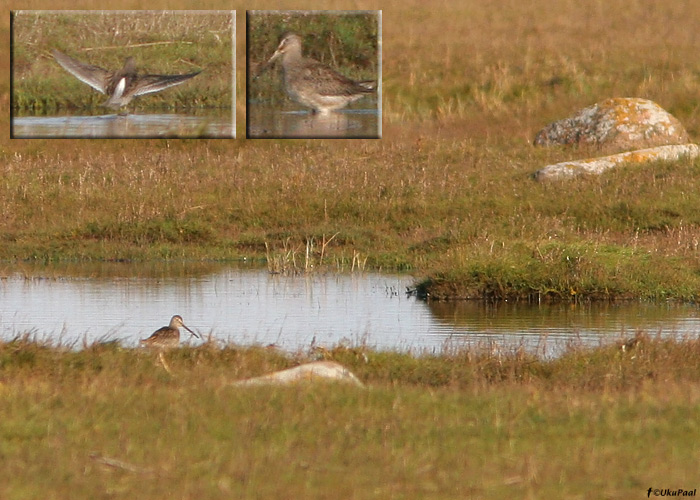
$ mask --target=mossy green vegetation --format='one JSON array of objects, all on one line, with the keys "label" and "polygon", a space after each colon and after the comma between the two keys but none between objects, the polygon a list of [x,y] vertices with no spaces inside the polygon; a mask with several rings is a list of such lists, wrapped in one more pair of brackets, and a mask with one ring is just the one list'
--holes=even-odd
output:
[{"label": "mossy green vegetation", "polygon": [[[314,353],[287,355],[268,348],[205,345],[166,353],[172,375],[163,369],[156,354],[111,343],[85,346],[79,351],[22,339],[0,343],[0,445],[4,475],[0,490],[2,498],[98,498],[102,496],[156,498],[173,493],[182,498],[282,497],[345,498],[502,498],[506,497],[571,498],[591,495],[614,498],[642,496],[651,485],[695,488],[700,432],[696,417],[700,403],[699,341],[677,342],[641,337],[639,343],[623,351],[617,346],[586,349],[573,347],[561,358],[546,361],[519,352],[495,353],[465,350],[418,356],[347,347]],[[367,385],[363,388],[337,383],[303,384],[291,387],[234,387],[234,381],[320,358],[336,360],[351,369]]]}]

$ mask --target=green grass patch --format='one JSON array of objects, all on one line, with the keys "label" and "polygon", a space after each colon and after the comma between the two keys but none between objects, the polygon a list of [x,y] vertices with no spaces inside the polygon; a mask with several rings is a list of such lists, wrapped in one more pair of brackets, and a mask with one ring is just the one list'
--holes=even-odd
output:
[{"label": "green grass patch", "polygon": [[532,246],[516,242],[514,250],[502,251],[495,255],[473,254],[460,265],[452,263],[419,283],[416,290],[420,296],[438,300],[452,299],[521,300],[533,302],[552,301],[620,300],[625,299],[663,300],[670,298],[689,301],[696,300],[700,284],[700,276],[694,263],[673,257],[655,255],[647,251],[616,245],[592,246],[584,241],[565,245],[547,242]]},{"label": "green grass patch", "polygon": [[646,338],[625,352],[614,346],[593,349],[573,348],[558,360],[544,361],[517,352],[493,354],[470,349],[426,357],[341,347],[323,353],[323,358],[340,361],[362,379],[367,388],[332,384],[245,388],[232,386],[235,380],[293,366],[319,355],[284,355],[271,349],[203,346],[166,353],[172,375],[163,370],[155,354],[111,344],[94,344],[79,351],[22,339],[0,343],[0,452],[6,474],[0,492],[6,498],[70,497],[91,498],[103,496],[157,498],[173,493],[185,498],[278,497],[429,497],[433,498],[522,496],[573,498],[595,491],[614,498],[644,495],[649,485],[671,484],[694,488],[700,430],[695,418],[700,402],[699,342],[677,342]]}]

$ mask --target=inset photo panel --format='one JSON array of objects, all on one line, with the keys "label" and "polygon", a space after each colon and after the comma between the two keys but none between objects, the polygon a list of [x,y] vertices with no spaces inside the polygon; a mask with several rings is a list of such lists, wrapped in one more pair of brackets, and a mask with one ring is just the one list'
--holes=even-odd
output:
[{"label": "inset photo panel", "polygon": [[55,138],[145,138],[162,137],[201,138],[235,138],[235,11],[13,11],[11,39],[12,74],[11,137],[16,138],[50,137]]},{"label": "inset photo panel", "polygon": [[381,11],[247,11],[247,59],[246,134],[248,138],[381,138]]}]

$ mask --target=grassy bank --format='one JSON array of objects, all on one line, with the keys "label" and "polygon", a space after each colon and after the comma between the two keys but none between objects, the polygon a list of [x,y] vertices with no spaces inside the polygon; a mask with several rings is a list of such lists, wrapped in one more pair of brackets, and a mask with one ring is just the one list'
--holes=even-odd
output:
[{"label": "grassy bank", "polygon": [[646,339],[624,352],[616,347],[572,351],[556,361],[541,361],[522,354],[496,355],[471,350],[424,357],[341,348],[323,354],[350,367],[367,385],[367,389],[334,384],[285,388],[236,388],[231,381],[300,363],[307,355],[288,357],[267,349],[207,346],[183,349],[166,354],[173,376],[165,372],[153,354],[112,345],[94,345],[77,352],[20,340],[0,344],[0,451],[4,470],[0,491],[2,498],[162,498],[165,492],[181,498],[582,498],[641,498],[649,487],[697,488],[700,388],[700,343]]},{"label": "grassy bank", "polygon": [[[309,245],[314,263],[348,270],[356,259],[370,268],[407,270],[428,276],[432,297],[545,298],[599,298],[696,299],[700,287],[698,179],[696,163],[659,164],[642,169],[623,169],[600,178],[576,181],[566,185],[537,185],[527,178],[528,171],[552,153],[533,150],[508,153],[485,151],[467,141],[449,142],[425,139],[418,144],[402,143],[395,146],[373,143],[355,144],[275,143],[264,146],[218,142],[153,142],[136,158],[127,144],[58,141],[60,153],[37,144],[38,150],[6,153],[0,199],[3,241],[1,259],[67,260],[236,259],[282,254],[305,255]],[[512,157],[525,153],[526,159]]]},{"label": "grassy bank", "polygon": [[[612,96],[635,96],[653,99],[680,119],[693,137],[699,130],[697,41],[691,37],[700,8],[694,4],[658,6],[651,0],[608,2],[603,6],[565,4],[555,11],[543,7],[532,17],[531,6],[503,0],[496,4],[476,2],[447,4],[443,10],[418,3],[385,3],[383,34],[383,140],[210,141],[163,140],[9,141],[6,123],[0,148],[1,259],[51,261],[264,258],[271,255],[310,255],[315,266],[349,270],[358,261],[368,268],[408,270],[425,279],[421,289],[435,298],[471,297],[568,300],[635,298],[697,300],[700,288],[698,162],[661,163],[639,168],[622,168],[597,178],[543,185],[528,176],[544,164],[598,154],[594,149],[535,149],[530,143],[539,128],[584,106]],[[244,120],[245,71],[244,16],[238,15],[238,122]],[[8,111],[8,85],[0,104]],[[2,65],[9,69],[9,54],[3,54]]]}]

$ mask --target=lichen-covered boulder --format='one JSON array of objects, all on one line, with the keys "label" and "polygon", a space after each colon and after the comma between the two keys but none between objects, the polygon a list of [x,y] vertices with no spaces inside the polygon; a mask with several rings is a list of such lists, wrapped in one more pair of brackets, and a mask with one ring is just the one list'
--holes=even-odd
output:
[{"label": "lichen-covered boulder", "polygon": [[546,166],[532,175],[538,181],[571,178],[582,174],[597,175],[620,165],[641,165],[656,161],[675,161],[685,158],[695,159],[700,155],[700,148],[694,144],[686,144],[682,145],[669,145],[626,152],[608,156],[563,162]]},{"label": "lichen-covered boulder", "polygon": [[647,148],[656,146],[688,143],[687,133],[681,122],[653,101],[639,98],[611,98],[581,110],[571,117],[549,124],[536,134],[534,144],[539,146],[580,144],[596,146],[608,150],[623,151],[633,149]]}]

